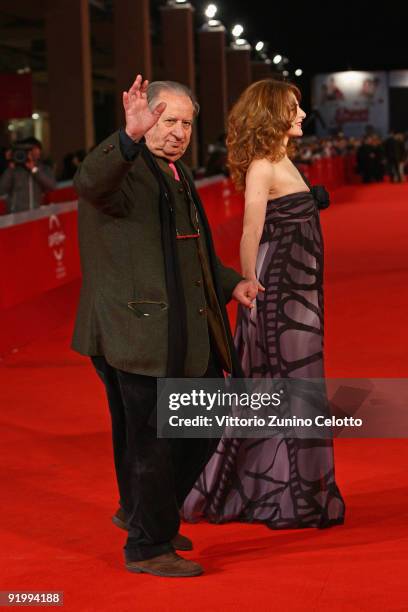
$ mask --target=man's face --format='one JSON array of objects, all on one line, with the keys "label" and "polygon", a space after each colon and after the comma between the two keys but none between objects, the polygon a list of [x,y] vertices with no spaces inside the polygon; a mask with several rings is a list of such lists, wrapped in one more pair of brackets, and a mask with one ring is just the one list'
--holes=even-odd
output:
[{"label": "man's face", "polygon": [[189,144],[191,137],[194,112],[193,104],[190,98],[186,95],[168,91],[162,91],[155,102],[155,107],[160,102],[166,102],[166,107],[158,121],[145,135],[147,146],[152,153],[157,156],[166,158],[172,161],[178,160],[185,152]]},{"label": "man's face", "polygon": [[42,152],[40,147],[36,146],[34,146],[30,151],[31,159],[36,162],[40,160]]}]

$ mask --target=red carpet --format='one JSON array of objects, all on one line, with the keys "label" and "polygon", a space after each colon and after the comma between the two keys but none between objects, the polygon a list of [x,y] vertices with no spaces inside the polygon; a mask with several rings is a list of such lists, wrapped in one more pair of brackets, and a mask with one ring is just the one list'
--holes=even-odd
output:
[{"label": "red carpet", "polygon": [[[2,494],[0,590],[64,591],[66,610],[79,611],[279,610],[408,611],[408,443],[404,440],[340,440],[336,442],[337,479],[347,504],[346,526],[327,530],[271,531],[262,526],[240,525],[185,525],[182,531],[194,539],[195,552],[186,554],[204,564],[207,574],[197,579],[163,579],[126,573],[121,552],[125,536],[109,522],[117,500],[111,455],[108,414],[102,388],[87,361],[68,350],[71,322],[7,358],[0,369],[2,438],[1,445]],[[322,214],[326,247],[326,349],[328,374],[334,376],[408,377],[406,358],[408,297],[407,268],[408,185],[384,185],[349,187],[336,191],[333,207]],[[223,260],[230,260],[239,236],[239,222],[232,221],[227,229],[218,215],[215,233]],[[225,232],[233,227],[234,234],[226,243]]]}]

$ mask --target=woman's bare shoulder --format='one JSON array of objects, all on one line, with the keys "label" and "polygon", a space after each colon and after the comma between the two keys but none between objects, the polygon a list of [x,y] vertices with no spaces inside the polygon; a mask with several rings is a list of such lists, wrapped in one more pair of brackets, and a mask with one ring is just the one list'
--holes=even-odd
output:
[{"label": "woman's bare shoulder", "polygon": [[279,170],[281,162],[279,161],[272,161],[266,158],[261,158],[259,159],[254,159],[250,164],[248,168],[248,174],[253,175],[268,175],[274,177]]}]

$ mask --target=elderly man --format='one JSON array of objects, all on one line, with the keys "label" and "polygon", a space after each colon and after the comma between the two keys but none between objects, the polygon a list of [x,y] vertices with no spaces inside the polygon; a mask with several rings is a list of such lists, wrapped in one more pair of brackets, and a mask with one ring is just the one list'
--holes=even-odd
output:
[{"label": "elderly man", "polygon": [[122,94],[127,126],[107,139],[85,158],[74,179],[79,196],[79,228],[83,283],[73,342],[74,349],[90,357],[106,388],[112,421],[114,456],[121,506],[113,520],[128,531],[125,556],[127,570],[163,576],[194,576],[203,573],[199,565],[178,555],[174,550],[191,550],[192,542],[179,533],[179,509],[214,449],[214,444],[204,440],[168,440],[158,438],[154,420],[157,377],[220,377],[223,370],[239,375],[240,369],[236,359],[224,303],[233,297],[250,308],[256,293],[253,284],[241,278],[234,270],[224,267],[215,255],[208,223],[189,171],[180,159],[188,147],[198,106],[191,92],[181,84],[167,81],[148,83],[139,74],[129,91]]}]

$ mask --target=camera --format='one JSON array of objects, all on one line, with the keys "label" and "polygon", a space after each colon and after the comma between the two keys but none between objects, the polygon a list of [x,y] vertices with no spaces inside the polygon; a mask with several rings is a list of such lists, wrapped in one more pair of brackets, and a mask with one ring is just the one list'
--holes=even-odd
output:
[{"label": "camera", "polygon": [[12,147],[11,154],[11,161],[16,165],[21,166],[25,166],[29,158],[29,153],[33,147],[28,144],[20,144]]}]

